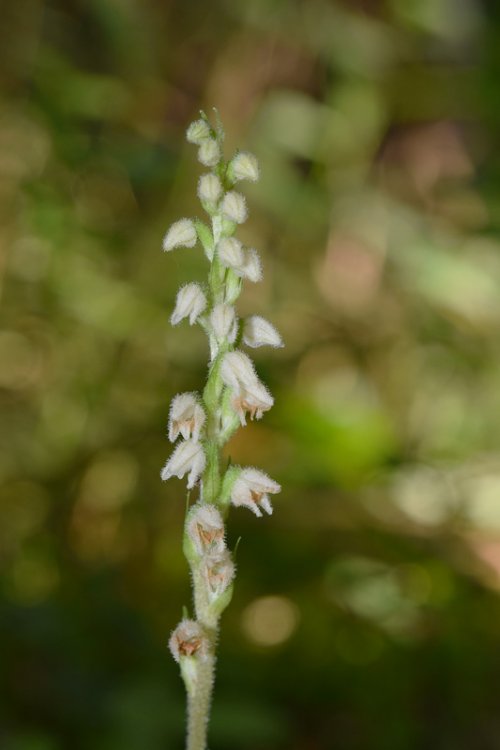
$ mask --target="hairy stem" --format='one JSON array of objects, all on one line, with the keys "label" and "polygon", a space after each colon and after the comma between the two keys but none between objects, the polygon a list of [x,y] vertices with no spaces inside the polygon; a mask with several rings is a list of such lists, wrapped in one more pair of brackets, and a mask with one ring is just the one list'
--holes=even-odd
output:
[{"label": "hairy stem", "polygon": [[211,700],[215,673],[215,653],[211,653],[204,662],[199,665],[196,684],[193,690],[188,692],[188,717],[187,740],[186,750],[206,750],[207,744],[207,734]]}]

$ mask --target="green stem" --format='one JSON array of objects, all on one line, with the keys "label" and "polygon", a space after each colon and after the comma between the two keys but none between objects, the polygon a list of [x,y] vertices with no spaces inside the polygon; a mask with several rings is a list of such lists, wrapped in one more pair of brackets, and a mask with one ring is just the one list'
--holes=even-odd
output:
[{"label": "green stem", "polygon": [[207,740],[208,724],[215,672],[215,653],[211,652],[205,661],[199,663],[196,684],[193,690],[188,692],[188,716],[187,739],[186,750],[206,750],[207,744]]}]

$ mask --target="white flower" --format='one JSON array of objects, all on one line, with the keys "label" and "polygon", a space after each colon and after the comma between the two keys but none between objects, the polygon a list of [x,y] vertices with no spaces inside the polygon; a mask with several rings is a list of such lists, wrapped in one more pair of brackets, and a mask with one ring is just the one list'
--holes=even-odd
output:
[{"label": "white flower", "polygon": [[203,291],[199,284],[193,282],[187,284],[180,289],[177,295],[175,307],[170,319],[171,325],[176,325],[184,318],[189,317],[190,326],[194,324],[205,309],[207,304],[207,300]]},{"label": "white flower", "polygon": [[234,307],[221,303],[214,307],[210,316],[210,321],[213,333],[218,342],[228,341],[230,343],[234,343],[237,334],[238,324],[235,312]]},{"label": "white flower", "polygon": [[255,183],[259,178],[259,167],[258,162],[255,156],[248,152],[239,152],[231,161],[228,168],[228,174],[232,180],[236,181],[243,180],[249,180]]},{"label": "white flower", "polygon": [[241,194],[234,191],[230,191],[226,193],[222,202],[221,209],[225,217],[231,221],[239,224],[244,222],[247,217],[247,211],[245,199]]},{"label": "white flower", "polygon": [[181,478],[189,472],[187,485],[188,489],[192,489],[203,472],[205,467],[206,459],[203,449],[200,444],[190,440],[179,443],[162,470],[161,475],[162,480],[166,480],[173,476]]},{"label": "white flower", "polygon": [[211,137],[211,131],[209,125],[204,119],[200,119],[195,121],[190,124],[187,130],[186,137],[189,142],[198,145],[200,145],[202,142]]},{"label": "white flower", "polygon": [[246,425],[246,413],[249,412],[251,419],[260,419],[265,411],[269,410],[274,405],[274,399],[262,382],[258,379],[252,362],[249,357],[237,349],[236,351],[228,352],[223,358],[220,371],[221,379],[232,390],[232,406],[238,415],[242,425]]},{"label": "white flower", "polygon": [[244,343],[253,348],[268,345],[277,348],[284,346],[281,336],[275,327],[263,318],[259,316],[251,316],[244,321],[243,336]]},{"label": "white flower", "polygon": [[245,265],[245,256],[241,242],[237,239],[233,237],[228,237],[220,240],[217,247],[217,251],[220,262],[225,266],[231,268],[237,272],[242,273]]},{"label": "white flower", "polygon": [[261,508],[269,514],[272,514],[272,506],[269,499],[269,494],[275,494],[281,491],[281,486],[263,472],[254,468],[244,468],[234,483],[231,493],[231,501],[234,506],[246,506],[259,517],[262,516]]},{"label": "white flower", "polygon": [[216,599],[227,589],[234,577],[235,571],[235,566],[231,559],[230,553],[225,549],[222,553],[216,554],[210,554],[203,558],[200,569],[208,590],[210,600]]},{"label": "white flower", "polygon": [[222,185],[218,176],[210,173],[201,176],[198,183],[198,195],[201,202],[209,204],[211,206],[215,206],[222,194]]},{"label": "white flower", "polygon": [[207,656],[209,652],[209,642],[207,637],[199,623],[193,620],[187,619],[183,619],[173,631],[169,640],[169,648],[175,661],[179,663],[182,657],[191,657],[196,656],[204,660]]},{"label": "white flower", "polygon": [[255,283],[259,282],[262,278],[262,269],[259,255],[255,249],[247,249],[245,256],[245,261],[242,270],[242,275],[249,280]]},{"label": "white flower", "polygon": [[194,247],[197,241],[197,235],[194,223],[189,219],[184,218],[174,223],[167,232],[163,240],[163,251],[169,251],[177,247]]},{"label": "white flower", "polygon": [[222,517],[219,511],[214,505],[203,503],[196,503],[190,512],[187,524],[187,532],[198,554],[202,556],[208,553],[214,553],[219,554],[223,552],[225,548],[224,535],[224,525]]},{"label": "white flower", "polygon": [[213,167],[217,164],[220,158],[220,151],[218,143],[215,139],[210,138],[202,141],[198,151],[198,159],[204,166]]},{"label": "white flower", "polygon": [[257,380],[256,382],[246,387],[242,387],[237,391],[233,393],[231,403],[239,418],[242,426],[246,426],[246,413],[249,413],[251,419],[261,419],[264,413],[272,408],[274,400],[268,389],[261,381]]},{"label": "white flower", "polygon": [[199,402],[196,394],[192,393],[182,393],[175,396],[171,404],[169,420],[169,440],[174,443],[180,433],[185,440],[191,439],[195,442],[199,442],[200,432],[206,420],[205,413]]},{"label": "white flower", "polygon": [[220,373],[222,379],[225,384],[234,390],[239,390],[243,387],[248,387],[254,385],[258,380],[252,361],[246,354],[238,350],[234,350],[225,354],[221,364]]}]

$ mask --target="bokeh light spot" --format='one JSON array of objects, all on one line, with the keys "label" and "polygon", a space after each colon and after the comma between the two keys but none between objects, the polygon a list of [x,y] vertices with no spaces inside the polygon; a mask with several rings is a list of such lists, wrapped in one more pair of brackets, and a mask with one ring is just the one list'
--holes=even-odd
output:
[{"label": "bokeh light spot", "polygon": [[297,606],[288,598],[281,596],[266,596],[255,599],[244,611],[242,618],[242,628],[249,639],[260,645],[267,646],[273,646],[281,644],[291,637],[297,626],[299,618],[299,612]]}]

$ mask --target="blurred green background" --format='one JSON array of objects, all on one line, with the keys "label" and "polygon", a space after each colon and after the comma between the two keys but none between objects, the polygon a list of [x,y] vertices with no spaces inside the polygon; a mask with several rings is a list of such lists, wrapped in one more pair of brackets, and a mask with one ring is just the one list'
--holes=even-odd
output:
[{"label": "blurred green background", "polygon": [[264,315],[277,325],[287,342],[284,351],[257,350],[257,369],[276,397],[276,408],[236,436],[229,449],[233,460],[263,468],[284,485],[271,518],[259,520],[243,509],[230,514],[230,543],[241,537],[235,598],[224,616],[210,750],[492,750],[500,748],[500,208],[500,6],[477,0],[67,0],[6,2],[0,28],[0,232],[1,254],[0,402],[2,406],[0,464],[0,747],[4,750],[181,750],[184,730],[184,691],[165,644],[190,595],[181,546],[185,485],[176,479],[163,485],[158,475],[171,449],[165,436],[169,402],[175,392],[199,388],[205,379],[207,350],[201,331],[167,325],[179,284],[205,276],[205,261],[199,249],[161,253],[162,234],[177,217],[201,214],[194,191],[200,168],[183,132],[201,107],[218,106],[227,131],[227,146],[254,150],[261,163],[262,181],[246,190],[252,215],[240,235],[264,257],[265,281],[245,290],[239,310]]}]

